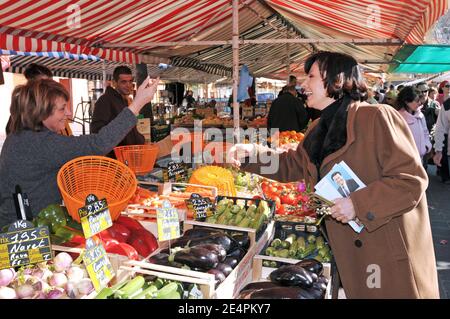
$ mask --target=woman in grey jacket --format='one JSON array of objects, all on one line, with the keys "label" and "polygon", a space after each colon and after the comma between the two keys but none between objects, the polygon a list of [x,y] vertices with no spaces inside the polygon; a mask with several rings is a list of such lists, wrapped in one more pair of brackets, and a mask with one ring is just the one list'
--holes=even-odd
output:
[{"label": "woman in grey jacket", "polygon": [[139,87],[135,98],[131,105],[123,110],[114,120],[104,127],[96,134],[84,136],[62,136],[57,133],[64,128],[66,119],[71,118],[71,113],[68,108],[69,94],[61,84],[49,79],[30,81],[25,85],[17,87],[12,93],[11,106],[11,132],[5,140],[0,156],[0,227],[13,222],[16,218],[13,199],[16,184],[21,186],[22,191],[28,195],[33,216],[50,204],[61,202],[61,196],[58,189],[56,179],[57,173],[63,164],[79,156],[94,155],[104,155],[111,151],[137,123],[136,116],[144,105],[150,101],[156,91],[159,80],[152,80],[148,78]]}]

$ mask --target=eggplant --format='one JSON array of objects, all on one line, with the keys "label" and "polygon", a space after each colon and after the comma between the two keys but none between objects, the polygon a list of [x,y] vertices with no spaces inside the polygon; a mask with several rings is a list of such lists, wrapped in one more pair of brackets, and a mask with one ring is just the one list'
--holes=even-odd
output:
[{"label": "eggplant", "polygon": [[234,269],[237,265],[238,265],[239,261],[237,258],[233,257],[227,257],[223,262],[223,263],[228,265],[232,268]]},{"label": "eggplant", "polygon": [[224,234],[219,234],[221,235],[213,235],[204,237],[194,238],[195,239],[183,238],[179,239],[178,241],[171,245],[172,248],[177,247],[184,247],[188,246],[190,247],[194,247],[201,244],[215,244],[222,245],[222,246],[227,253],[230,249],[231,244],[231,240],[228,236]]},{"label": "eggplant", "polygon": [[225,250],[222,245],[216,244],[200,244],[193,247],[199,247],[207,249],[217,254],[219,261],[219,262],[223,262],[227,256],[227,254]]},{"label": "eggplant", "polygon": [[328,278],[327,278],[323,276],[319,276],[318,280],[317,281],[317,282],[325,284],[325,286],[327,286],[329,281]]},{"label": "eggplant", "polygon": [[242,249],[238,247],[234,250],[230,251],[227,255],[227,257],[234,257],[240,260],[242,259],[246,252]]},{"label": "eggplant", "polygon": [[183,264],[182,264],[172,261],[169,260],[169,255],[165,253],[158,253],[158,254],[153,256],[149,258],[149,262],[154,264],[173,267],[179,268],[182,268]]},{"label": "eggplant", "polygon": [[323,299],[327,288],[327,285],[324,284],[319,282],[315,282],[313,285],[313,287],[308,291],[310,291],[318,296],[316,299]]},{"label": "eggplant", "polygon": [[214,274],[215,278],[215,285],[216,287],[226,279],[226,275],[225,277],[224,273],[217,269],[211,269],[207,271],[207,273]]},{"label": "eggplant", "polygon": [[216,269],[222,272],[226,277],[231,273],[233,269],[230,265],[222,263],[220,263],[216,266],[215,270]]},{"label": "eggplant", "polygon": [[261,282],[252,282],[246,285],[241,291],[241,293],[248,290],[255,290],[271,288],[276,287],[281,287],[278,285],[270,281],[265,281]]},{"label": "eggplant", "polygon": [[305,259],[295,264],[296,265],[300,266],[306,270],[310,272],[312,272],[320,276],[323,274],[323,264],[320,262],[314,259]]},{"label": "eggplant", "polygon": [[311,288],[313,284],[313,280],[310,273],[303,268],[299,266],[295,265],[284,265],[274,271],[269,275],[271,282],[278,283],[284,286],[298,286],[302,288]]},{"label": "eggplant", "polygon": [[193,239],[197,238],[206,237],[213,235],[224,235],[223,231],[217,229],[206,227],[196,227],[198,228],[187,229],[183,235],[183,238],[188,238]]},{"label": "eggplant", "polygon": [[197,247],[189,247],[191,248],[181,250],[173,255],[173,261],[189,266],[191,268],[198,268],[208,270],[216,267],[218,263],[218,256],[213,252],[205,248]]},{"label": "eggplant", "polygon": [[267,288],[254,291],[250,296],[250,299],[313,299],[309,298],[308,294],[303,293],[306,292],[299,287],[282,287],[278,286],[278,287]]},{"label": "eggplant", "polygon": [[233,233],[231,234],[231,238],[232,240],[230,249],[233,250],[237,248],[235,247],[239,247],[246,250],[250,247],[250,239],[247,233],[242,233],[238,232],[240,233]]}]

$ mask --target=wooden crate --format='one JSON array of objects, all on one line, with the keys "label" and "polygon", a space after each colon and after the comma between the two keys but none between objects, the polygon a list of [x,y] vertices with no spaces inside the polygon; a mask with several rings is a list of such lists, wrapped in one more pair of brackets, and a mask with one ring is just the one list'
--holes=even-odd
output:
[{"label": "wooden crate", "polygon": [[[252,280],[253,258],[258,251],[258,247],[264,247],[268,239],[268,234],[272,232],[273,228],[273,222],[270,223],[257,242],[255,242],[255,229],[242,228],[230,226],[191,221],[185,221],[185,229],[189,229],[195,226],[202,226],[234,231],[247,232],[250,239],[250,247],[240,262],[220,285],[216,289],[214,276],[203,272],[191,271],[186,272],[178,268],[166,266],[155,265],[159,271],[161,271],[182,276],[193,276],[198,279],[208,279],[204,276],[208,274],[210,279],[209,286],[213,287],[205,297],[206,298],[231,299],[236,297],[242,288]],[[154,252],[150,257],[158,253],[169,246],[168,240],[161,243],[160,248]]]},{"label": "wooden crate", "polygon": [[164,279],[197,284],[204,298],[208,298],[214,294],[214,274],[203,273],[177,268],[158,265],[142,261],[133,261],[131,260],[124,263],[120,268],[121,272],[120,278],[117,278],[119,282],[129,279],[137,274],[152,275]]},{"label": "wooden crate", "polygon": [[[268,281],[268,278],[271,272],[278,268],[266,267],[262,265],[264,260],[270,260],[284,263],[289,264],[295,264],[299,262],[299,260],[292,259],[286,258],[275,257],[260,255],[255,255],[253,263],[253,282]],[[331,285],[332,281],[331,272],[331,263],[323,263],[323,275],[328,279],[328,283],[324,299],[331,299]]]}]

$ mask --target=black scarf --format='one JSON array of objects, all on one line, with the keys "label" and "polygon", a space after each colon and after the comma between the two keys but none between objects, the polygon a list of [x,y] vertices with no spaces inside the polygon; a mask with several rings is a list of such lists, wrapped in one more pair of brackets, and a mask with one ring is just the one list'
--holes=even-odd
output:
[{"label": "black scarf", "polygon": [[306,137],[304,143],[304,147],[312,163],[314,163],[319,171],[321,165],[325,157],[335,152],[344,146],[347,140],[347,109],[351,102],[350,96],[346,96],[334,102],[323,110],[318,124],[316,126]]}]

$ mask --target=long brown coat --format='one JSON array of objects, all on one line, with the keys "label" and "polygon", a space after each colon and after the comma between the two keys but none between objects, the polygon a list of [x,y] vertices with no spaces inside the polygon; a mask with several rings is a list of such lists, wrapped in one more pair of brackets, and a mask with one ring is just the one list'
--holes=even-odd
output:
[{"label": "long brown coat", "polygon": [[[349,225],[340,223],[328,216],[326,223],[331,247],[336,260],[344,289],[348,298],[439,298],[439,293],[434,251],[425,191],[428,185],[428,178],[422,166],[411,132],[402,117],[392,107],[384,105],[370,105],[355,103],[349,107],[347,123],[347,142],[341,149],[325,158],[320,169],[320,176],[325,176],[332,168],[334,164],[344,160],[368,187],[352,193],[350,197],[353,203],[357,217],[364,223],[365,229],[358,235]],[[302,143],[295,151],[290,151],[280,156],[280,167],[276,174],[261,174],[270,178],[284,182],[295,181],[302,179],[314,186],[318,180],[317,168],[311,163]],[[243,169],[260,175],[260,164],[246,164]],[[314,122],[309,130],[318,123]]]}]

